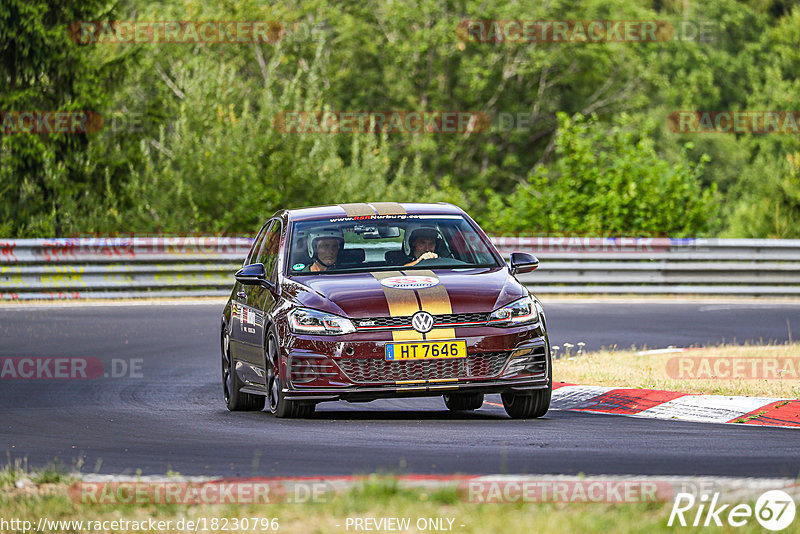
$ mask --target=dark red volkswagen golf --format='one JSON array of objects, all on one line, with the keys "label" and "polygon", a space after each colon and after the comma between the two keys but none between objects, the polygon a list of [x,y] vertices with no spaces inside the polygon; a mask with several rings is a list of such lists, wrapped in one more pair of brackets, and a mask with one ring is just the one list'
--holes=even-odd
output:
[{"label": "dark red volkswagen golf", "polygon": [[223,396],[229,410],[262,410],[266,404],[276,417],[304,417],[313,414],[317,402],[341,400],[355,402],[414,396],[441,396],[450,410],[478,410],[486,393],[500,393],[507,413],[514,418],[542,417],[549,408],[552,389],[551,357],[542,305],[514,276],[537,268],[539,260],[526,253],[512,253],[509,267],[481,229],[465,212],[453,205],[377,202],[338,205],[279,211],[260,230],[242,267],[222,316],[221,335]]}]

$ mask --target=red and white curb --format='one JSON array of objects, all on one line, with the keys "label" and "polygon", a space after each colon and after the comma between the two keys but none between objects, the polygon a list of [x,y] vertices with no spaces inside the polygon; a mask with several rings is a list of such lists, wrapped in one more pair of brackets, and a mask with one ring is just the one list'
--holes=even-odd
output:
[{"label": "red and white curb", "polygon": [[555,383],[551,404],[552,409],[568,410],[683,421],[788,427],[800,427],[800,400],[737,396],[690,394],[670,391],[579,385]]}]

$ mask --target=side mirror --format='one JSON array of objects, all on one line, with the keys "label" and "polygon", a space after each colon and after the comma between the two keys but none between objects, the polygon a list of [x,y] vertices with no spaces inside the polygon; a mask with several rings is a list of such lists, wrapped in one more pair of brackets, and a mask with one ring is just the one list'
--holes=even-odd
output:
[{"label": "side mirror", "polygon": [[243,267],[234,274],[237,281],[245,285],[260,285],[269,289],[273,288],[273,283],[267,279],[266,269],[263,263],[255,263]]},{"label": "side mirror", "polygon": [[510,256],[510,266],[513,274],[517,274],[530,272],[538,268],[539,264],[539,260],[534,256],[532,254],[520,252],[513,252]]}]

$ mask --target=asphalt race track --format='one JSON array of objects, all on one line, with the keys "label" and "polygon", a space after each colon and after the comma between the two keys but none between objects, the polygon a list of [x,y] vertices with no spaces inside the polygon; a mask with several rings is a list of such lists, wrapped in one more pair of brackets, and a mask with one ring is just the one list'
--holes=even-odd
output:
[{"label": "asphalt race track", "polygon": [[[27,306],[0,307],[0,358],[55,356],[98,358],[106,373],[127,375],[71,380],[0,379],[0,464],[22,457],[35,467],[54,462],[88,473],[163,474],[170,469],[186,475],[238,476],[301,475],[343,475],[379,471],[401,473],[519,473],[774,476],[796,477],[800,472],[800,430],[663,421],[552,410],[541,420],[519,421],[508,419],[501,407],[488,405],[471,415],[449,413],[440,398],[378,401],[364,404],[331,403],[319,405],[313,420],[276,420],[267,413],[229,413],[221,400],[218,325],[221,303],[173,305]],[[589,348],[614,345],[656,348],[725,342],[782,341],[800,337],[800,303],[754,302],[731,303],[655,301],[647,303],[549,301],[544,299],[553,344],[585,342]]]}]

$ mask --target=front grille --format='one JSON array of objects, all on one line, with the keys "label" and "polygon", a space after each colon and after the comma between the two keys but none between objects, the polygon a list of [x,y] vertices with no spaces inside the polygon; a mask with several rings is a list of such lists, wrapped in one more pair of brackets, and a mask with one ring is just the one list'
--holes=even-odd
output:
[{"label": "front grille", "polygon": [[444,323],[487,323],[489,314],[485,313],[461,313],[459,314],[450,314],[436,315],[434,316],[435,324]]},{"label": "front grille", "polygon": [[411,327],[411,317],[379,317],[377,318],[356,320],[355,323],[358,328],[363,327],[376,328],[380,327],[385,328],[390,328]]},{"label": "front grille", "polygon": [[390,382],[408,380],[430,380],[452,378],[466,379],[471,378],[489,378],[497,375],[502,371],[509,356],[509,352],[487,352],[470,355],[466,358],[398,361],[387,361],[381,358],[343,358],[337,362],[342,371],[355,383]]},{"label": "front grille", "polygon": [[[397,328],[411,328],[411,316],[404,317],[379,317],[367,319],[359,319],[354,321],[357,329],[375,329],[384,328],[388,329]],[[488,320],[488,313],[461,313],[459,314],[446,314],[434,315],[434,327],[445,324],[462,323],[476,323],[485,324]]]}]

